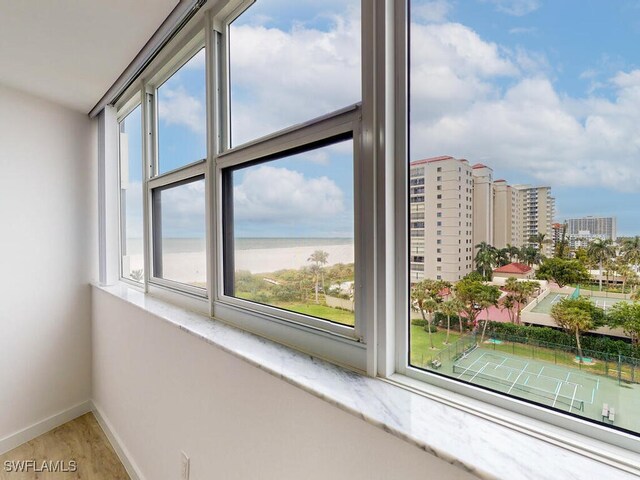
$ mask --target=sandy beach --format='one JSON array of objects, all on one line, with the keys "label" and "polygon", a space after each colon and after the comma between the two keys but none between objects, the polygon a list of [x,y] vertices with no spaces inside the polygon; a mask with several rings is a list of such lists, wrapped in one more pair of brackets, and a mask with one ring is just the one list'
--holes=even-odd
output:
[{"label": "sandy beach", "polygon": [[[328,253],[327,266],[339,263],[354,263],[354,245],[343,244],[341,245],[330,245],[293,247],[237,250],[235,258],[235,271],[243,270],[253,273],[268,273],[284,269],[297,269],[311,264],[307,259],[316,250],[322,250]],[[189,284],[206,282],[206,256],[204,252],[185,252],[169,253],[164,255],[164,277],[176,281]],[[132,255],[127,257],[132,270],[143,268],[143,255]]]}]

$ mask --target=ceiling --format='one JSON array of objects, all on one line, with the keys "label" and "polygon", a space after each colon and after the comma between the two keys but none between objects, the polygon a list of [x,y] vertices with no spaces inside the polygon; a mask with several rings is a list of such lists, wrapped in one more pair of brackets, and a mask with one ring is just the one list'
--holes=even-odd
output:
[{"label": "ceiling", "polygon": [[89,112],[124,70],[177,4],[179,0],[0,0],[0,84],[22,90],[85,113]]}]

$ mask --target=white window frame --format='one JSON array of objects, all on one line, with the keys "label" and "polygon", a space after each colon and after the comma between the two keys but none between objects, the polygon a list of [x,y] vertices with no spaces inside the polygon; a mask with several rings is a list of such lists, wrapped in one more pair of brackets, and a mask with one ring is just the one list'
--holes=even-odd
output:
[{"label": "white window frame", "polygon": [[[142,105],[142,97],[141,92],[137,92],[129,97],[127,101],[123,103],[117,111],[116,116],[116,120],[118,128],[117,147],[117,156],[118,160],[117,164],[118,192],[117,196],[118,224],[118,278],[122,281],[137,288],[144,288],[147,271],[146,261],[143,260],[143,269],[144,275],[141,282],[137,282],[130,278],[125,276],[123,270],[123,242],[124,242],[122,225],[125,221],[121,196],[122,169],[121,156],[122,154],[120,132],[120,125],[123,120],[139,106],[141,107],[141,116],[140,133],[143,149],[141,157],[144,163],[144,109]],[[146,243],[144,239],[144,201],[143,202],[143,258],[145,258]],[[141,186],[141,197],[144,199],[144,168]]]},{"label": "white window frame", "polygon": [[[395,323],[395,372],[390,375],[378,372],[382,376],[403,387],[419,391],[446,404],[456,404],[449,396],[440,392],[453,392],[471,400],[457,406],[480,416],[486,416],[486,405],[503,409],[517,415],[532,419],[611,444],[640,454],[640,441],[638,437],[580,417],[553,410],[544,406],[459,381],[439,373],[416,368],[409,365],[410,352],[409,339],[409,289],[409,175],[408,154],[409,136],[408,113],[409,102],[408,79],[408,31],[409,25],[408,4],[411,0],[395,1],[393,12],[394,17],[394,64],[390,67],[394,70],[395,86],[387,93],[395,99],[394,111],[395,117],[395,160],[394,164],[395,182],[395,253],[397,273],[395,295],[395,317],[400,320]],[[504,416],[514,429],[542,434],[526,423],[519,423]],[[561,445],[565,444],[566,439],[557,439],[548,432],[543,432],[545,437]]]}]

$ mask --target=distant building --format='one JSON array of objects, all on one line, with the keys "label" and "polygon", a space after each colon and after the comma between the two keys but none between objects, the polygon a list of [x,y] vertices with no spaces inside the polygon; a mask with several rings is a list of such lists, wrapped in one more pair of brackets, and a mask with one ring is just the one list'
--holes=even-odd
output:
[{"label": "distant building", "polygon": [[566,220],[567,226],[567,234],[571,248],[585,247],[591,242],[596,239],[610,240],[615,241],[617,237],[616,224],[616,217],[599,217],[587,216],[587,217],[568,219]]},{"label": "distant building", "polygon": [[553,236],[552,225],[555,212],[555,199],[551,195],[551,188],[547,186],[515,185],[512,188],[518,191],[518,213],[521,217],[522,225],[521,229],[522,237],[522,245],[528,245],[537,246],[536,242],[529,242],[530,237],[540,234],[544,234],[546,240],[550,241],[543,246],[543,253],[548,256],[552,256],[553,248],[552,240]]}]

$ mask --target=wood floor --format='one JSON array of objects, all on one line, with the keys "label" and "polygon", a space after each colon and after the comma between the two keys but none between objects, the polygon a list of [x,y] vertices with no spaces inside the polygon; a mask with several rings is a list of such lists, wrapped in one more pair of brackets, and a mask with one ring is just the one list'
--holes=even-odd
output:
[{"label": "wood floor", "polygon": [[73,479],[94,480],[126,480],[130,478],[92,413],[88,413],[24,444],[5,454],[0,456],[0,480],[69,480]]}]

